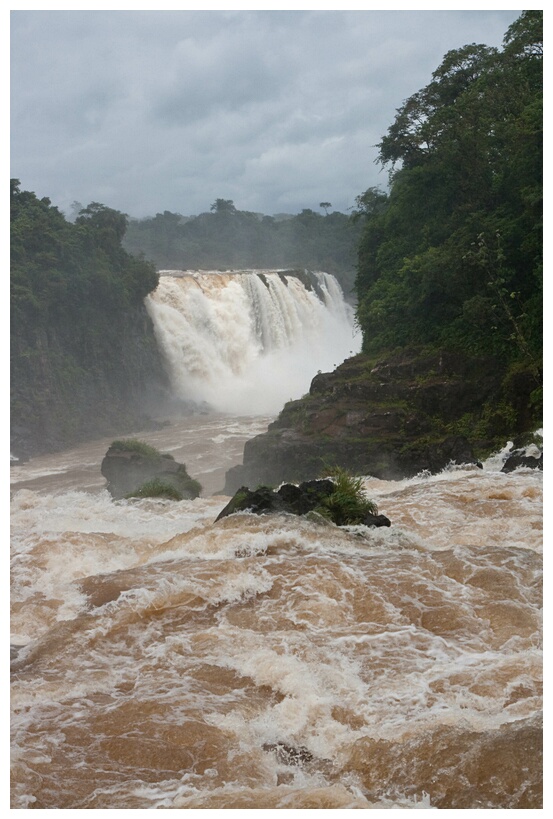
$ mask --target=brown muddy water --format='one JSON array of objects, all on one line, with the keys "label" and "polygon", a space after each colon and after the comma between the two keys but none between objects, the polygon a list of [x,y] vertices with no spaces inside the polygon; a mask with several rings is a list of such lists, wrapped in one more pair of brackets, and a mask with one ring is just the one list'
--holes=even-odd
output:
[{"label": "brown muddy water", "polygon": [[291,516],[234,515],[213,523],[228,498],[211,495],[223,486],[225,469],[240,461],[244,441],[266,428],[269,418],[199,417],[139,436],[182,461],[205,488],[205,497],[193,501],[137,500],[112,502],[99,469],[109,439],[12,468],[12,598],[12,809],[217,809],[540,808],[542,804],[541,715],[542,473],[528,470],[502,475],[500,458],[490,459],[483,469],[457,468],[394,483],[366,478],[367,493],[393,522],[389,529],[339,528]]}]

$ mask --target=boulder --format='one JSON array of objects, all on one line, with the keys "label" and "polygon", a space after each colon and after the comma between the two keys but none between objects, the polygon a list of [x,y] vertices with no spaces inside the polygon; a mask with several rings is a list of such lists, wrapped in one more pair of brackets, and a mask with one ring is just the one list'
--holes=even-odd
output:
[{"label": "boulder", "polygon": [[[234,496],[219,514],[217,520],[237,512],[248,511],[255,514],[284,513],[310,517],[312,515],[316,518],[318,523],[331,520],[341,526],[347,519],[347,510],[340,505],[348,502],[347,498],[336,501],[337,484],[330,479],[309,480],[298,485],[284,484],[276,491],[266,485],[250,491],[246,486],[240,487]],[[366,512],[366,498],[364,508],[357,518],[358,522],[370,527],[390,526],[392,522],[384,515],[378,514],[375,505],[368,501],[375,513]]]},{"label": "boulder", "polygon": [[539,456],[535,456],[527,455],[524,450],[516,451],[509,456],[502,467],[501,472],[506,473],[512,472],[518,468],[523,467],[534,469],[543,470],[543,453],[540,453]]},{"label": "boulder", "polygon": [[189,476],[185,464],[176,462],[172,455],[159,452],[153,448],[134,439],[112,442],[101,464],[101,472],[107,481],[107,488],[114,499],[121,499],[137,493],[144,485],[155,482],[159,485],[171,487],[181,499],[192,499],[199,496],[201,489],[200,484]]},{"label": "boulder", "polygon": [[308,749],[302,746],[294,746],[281,742],[275,743],[266,743],[262,746],[265,751],[274,752],[277,760],[279,764],[296,766],[300,766],[306,763],[313,761],[314,757]]},{"label": "boulder", "polygon": [[364,521],[364,525],[370,527],[387,527],[391,526],[391,522],[385,515],[381,514],[368,514]]},{"label": "boulder", "polygon": [[224,517],[240,511],[248,511],[258,514],[277,513],[281,512],[302,515],[319,507],[324,499],[334,492],[336,486],[330,479],[308,481],[299,485],[285,484],[277,491],[267,486],[261,486],[254,490],[250,490],[245,486],[240,487],[233,497],[216,518],[217,521]]}]

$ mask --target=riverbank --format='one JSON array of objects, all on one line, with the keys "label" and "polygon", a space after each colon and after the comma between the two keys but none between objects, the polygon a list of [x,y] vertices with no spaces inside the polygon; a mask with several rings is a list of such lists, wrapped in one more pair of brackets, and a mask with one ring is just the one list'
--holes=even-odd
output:
[{"label": "riverbank", "polygon": [[521,369],[510,372],[494,358],[474,358],[446,350],[409,348],[377,356],[359,355],[348,359],[331,373],[320,373],[312,380],[309,393],[299,400],[287,403],[268,431],[245,444],[243,464],[227,472],[225,492],[232,495],[240,486],[277,485],[284,481],[301,481],[316,478],[329,466],[340,466],[354,473],[395,480],[413,476],[422,471],[438,472],[450,463],[478,463],[506,440],[529,433],[541,424],[541,407],[532,402],[537,384],[531,372]]}]

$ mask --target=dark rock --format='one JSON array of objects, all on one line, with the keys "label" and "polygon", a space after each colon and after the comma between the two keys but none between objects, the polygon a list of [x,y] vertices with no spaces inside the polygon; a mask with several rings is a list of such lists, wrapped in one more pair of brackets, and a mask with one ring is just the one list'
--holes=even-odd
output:
[{"label": "dark rock", "polygon": [[391,522],[385,515],[381,514],[374,515],[370,514],[366,516],[364,521],[364,525],[371,527],[387,527],[391,526]]},{"label": "dark rock", "polygon": [[335,488],[333,481],[326,479],[302,482],[299,486],[291,484],[283,484],[280,488],[277,493],[287,506],[288,510],[298,515],[303,515],[319,506],[324,497],[327,497],[332,494]]},{"label": "dark rock", "polygon": [[233,497],[216,518],[217,521],[224,517],[240,511],[250,511],[256,514],[272,513],[285,511],[285,502],[269,487],[263,486],[259,487],[255,490],[250,491],[247,487],[244,486],[239,488]]},{"label": "dark rock", "polygon": [[422,468],[434,473],[438,472],[446,466],[453,464],[461,465],[466,464],[479,465],[468,439],[464,436],[446,436],[440,440],[429,443],[423,440],[420,444],[416,441],[411,445],[410,450],[403,453],[402,461],[409,468],[411,461],[412,469],[421,464]]},{"label": "dark rock", "polygon": [[266,486],[261,486],[254,490],[250,490],[245,486],[240,487],[234,496],[219,514],[216,520],[241,511],[248,511],[258,514],[285,512],[298,515],[303,515],[319,506],[324,498],[332,494],[335,489],[335,485],[330,479],[307,481],[297,486],[285,483],[277,492]]},{"label": "dark rock", "polygon": [[12,423],[10,430],[10,445],[11,465],[19,465],[28,461],[33,453],[33,447],[29,443],[32,435],[29,429],[18,424]]},{"label": "dark rock", "polygon": [[99,303],[91,308],[94,325],[80,327],[78,333],[69,333],[59,321],[45,329],[41,320],[38,325],[18,326],[13,339],[11,380],[13,425],[10,431],[10,450],[17,455],[35,456],[55,452],[104,436],[119,436],[151,428],[153,417],[166,412],[165,406],[171,400],[169,380],[156,341],[152,322],[144,305],[125,308],[122,302],[115,315],[110,309],[102,311]]},{"label": "dark rock", "polygon": [[518,468],[523,467],[534,469],[543,470],[543,453],[541,453],[539,457],[527,456],[524,451],[511,454],[507,459],[500,472],[507,473],[512,472]]},{"label": "dark rock", "polygon": [[171,455],[159,453],[152,448],[151,454],[146,454],[112,445],[108,450],[101,464],[101,473],[107,480],[107,488],[114,499],[122,499],[135,492],[145,484],[155,480],[159,480],[175,489],[184,499],[192,499],[198,497],[202,487],[188,475],[185,465],[175,461]]},{"label": "dark rock", "polygon": [[308,749],[302,746],[292,746],[285,743],[277,742],[279,743],[267,743],[263,745],[263,750],[267,751],[271,751],[275,753],[277,760],[280,764],[299,766],[307,762],[313,761],[314,757]]}]

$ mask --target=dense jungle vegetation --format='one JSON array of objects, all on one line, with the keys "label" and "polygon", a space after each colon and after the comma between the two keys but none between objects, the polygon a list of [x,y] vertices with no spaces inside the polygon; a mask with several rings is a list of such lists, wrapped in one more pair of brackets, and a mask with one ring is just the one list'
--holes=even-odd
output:
[{"label": "dense jungle vegetation", "polygon": [[163,385],[162,372],[152,328],[143,304],[144,297],[156,287],[158,279],[154,266],[127,253],[120,244],[128,222],[125,215],[95,202],[82,210],[73,224],[46,198],[38,199],[34,193],[20,190],[19,179],[11,182],[11,391],[12,445],[18,451],[46,451],[79,439],[80,435],[100,434],[136,423],[147,401],[148,390],[159,391]]},{"label": "dense jungle vegetation", "polygon": [[306,208],[298,215],[267,216],[237,209],[232,200],[218,199],[211,206],[210,211],[193,217],[187,217],[167,211],[154,217],[140,220],[130,220],[124,240],[124,246],[128,251],[153,261],[158,269],[229,269],[252,268],[304,268],[329,272],[338,278],[346,296],[351,295],[354,285],[357,246],[361,232],[361,225],[351,220],[350,216],[339,212],[328,212],[331,202],[320,203],[325,215]]},{"label": "dense jungle vegetation", "polygon": [[[80,211],[75,223],[70,223],[48,198],[38,199],[34,193],[21,190],[19,180],[11,179],[11,258],[12,316],[16,328],[43,323],[55,324],[72,333],[84,330],[83,324],[93,330],[95,325],[86,318],[93,313],[124,309],[142,304],[143,299],[158,283],[154,265],[130,256],[121,245],[128,221],[124,214],[95,202]],[[66,325],[64,319],[75,316],[77,310],[80,322],[73,327]],[[79,340],[73,336],[73,341],[78,344]]]},{"label": "dense jungle vegetation", "polygon": [[447,346],[474,355],[495,355],[501,362],[526,368],[539,380],[542,351],[542,11],[525,11],[506,32],[502,50],[475,43],[447,53],[428,85],[405,101],[379,147],[378,162],[389,169],[390,188],[388,193],[372,187],[358,197],[355,217],[364,223],[359,252],[357,281],[358,317],[367,353],[414,344]]}]

